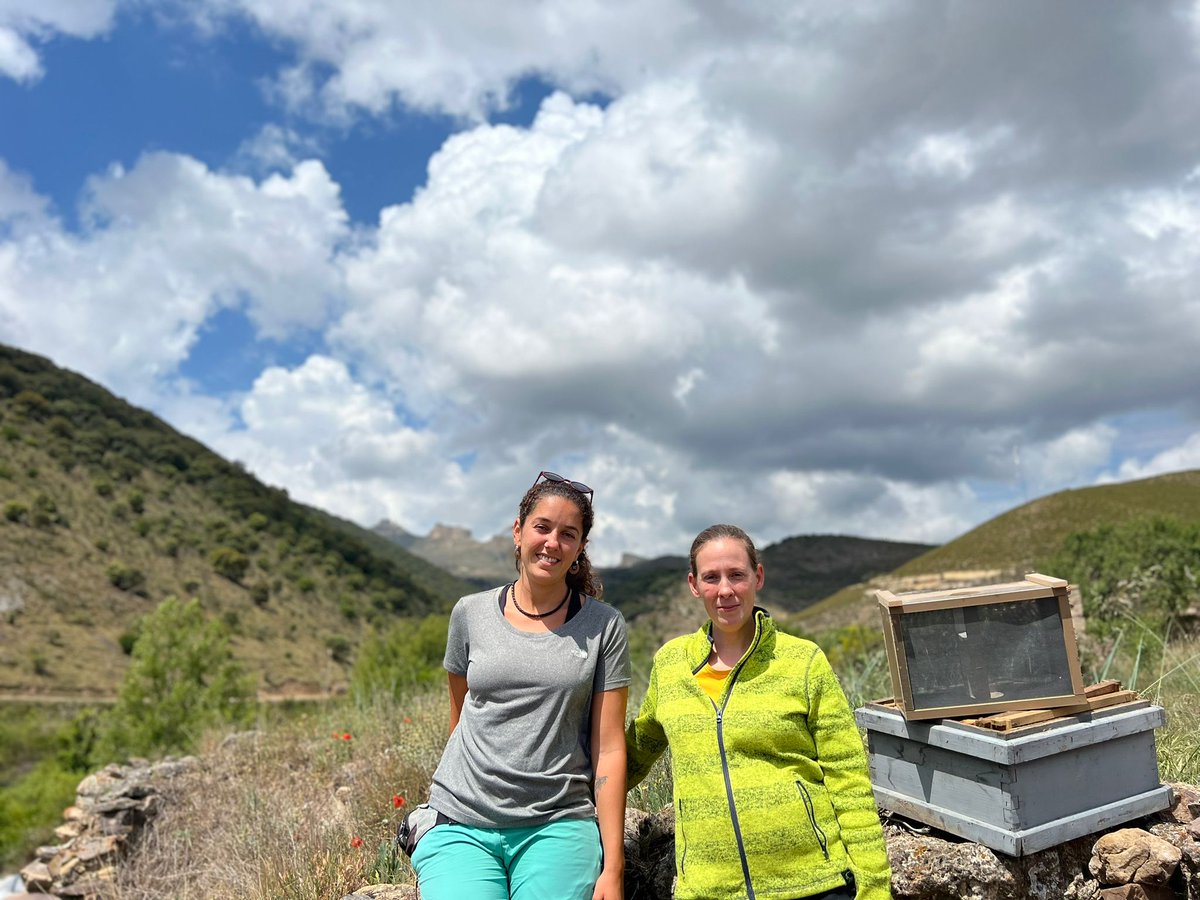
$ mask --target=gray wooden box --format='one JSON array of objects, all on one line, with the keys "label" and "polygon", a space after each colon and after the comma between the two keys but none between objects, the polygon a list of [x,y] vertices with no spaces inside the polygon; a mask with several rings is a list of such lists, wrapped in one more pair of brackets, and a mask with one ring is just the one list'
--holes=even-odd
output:
[{"label": "gray wooden box", "polygon": [[870,771],[876,800],[880,807],[1018,857],[1164,809],[1171,804],[1171,789],[1159,781],[1153,730],[1165,724],[1164,709],[1139,701],[1031,726],[1005,734],[949,720],[907,721],[898,710],[873,704],[856,710],[856,720],[867,732]]}]

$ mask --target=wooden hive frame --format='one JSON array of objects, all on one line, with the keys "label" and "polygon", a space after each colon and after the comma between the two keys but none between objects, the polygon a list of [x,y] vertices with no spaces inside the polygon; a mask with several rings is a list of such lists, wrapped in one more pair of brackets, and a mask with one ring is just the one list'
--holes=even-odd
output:
[{"label": "wooden hive frame", "polygon": [[[875,591],[880,607],[884,636],[895,700],[905,718],[911,720],[977,715],[997,712],[1077,706],[1087,702],[1080,668],[1068,594],[1069,585],[1065,580],[1032,572],[1022,581],[982,587],[896,594],[886,590]],[[1072,691],[1019,699],[1007,698],[942,706],[922,706],[915,698],[904,648],[904,621],[906,616],[916,613],[1056,598],[1064,652]]]}]

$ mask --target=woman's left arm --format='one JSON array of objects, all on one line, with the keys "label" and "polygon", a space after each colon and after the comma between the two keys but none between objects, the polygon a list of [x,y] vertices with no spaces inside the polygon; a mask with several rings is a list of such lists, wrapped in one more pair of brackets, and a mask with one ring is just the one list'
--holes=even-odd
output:
[{"label": "woman's left arm", "polygon": [[885,841],[870,779],[866,754],[850,705],[826,657],[818,649],[811,663],[806,684],[809,702],[809,727],[815,741],[826,787],[837,817],[841,835],[857,880],[857,900],[890,900],[890,868]]},{"label": "woman's left arm", "polygon": [[591,751],[593,770],[595,774],[594,792],[603,856],[603,867],[593,894],[593,900],[622,900],[624,868],[624,824],[626,800],[626,764],[625,719],[628,688],[595,692],[592,703],[591,728]]}]

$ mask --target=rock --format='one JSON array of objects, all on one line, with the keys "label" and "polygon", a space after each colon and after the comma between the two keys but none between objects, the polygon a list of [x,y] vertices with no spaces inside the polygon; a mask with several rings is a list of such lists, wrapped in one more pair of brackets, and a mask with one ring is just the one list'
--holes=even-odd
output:
[{"label": "rock", "polygon": [[1091,839],[1081,838],[1018,859],[999,854],[981,845],[933,834],[915,834],[891,824],[885,826],[885,837],[893,873],[892,890],[896,900],[1058,900],[1096,900],[1099,885],[1086,877],[1086,866],[1091,850]]},{"label": "rock", "polygon": [[1104,888],[1099,895],[1099,900],[1175,900],[1175,895],[1170,889],[1163,886],[1132,884],[1127,884],[1117,887]]},{"label": "rock", "polygon": [[670,898],[673,893],[675,870],[674,847],[674,811],[670,804],[653,814],[633,809],[627,810],[625,825],[625,894],[626,900],[656,900],[660,897]]},{"label": "rock", "polygon": [[38,890],[50,887],[53,880],[46,862],[35,861],[30,863],[21,870],[19,874],[26,887]]},{"label": "rock", "polygon": [[419,895],[416,887],[411,885],[377,884],[362,887],[353,893],[342,898],[342,900],[419,900]]},{"label": "rock", "polygon": [[1170,783],[1169,786],[1172,790],[1172,802],[1170,808],[1156,815],[1160,821],[1173,822],[1184,825],[1189,824],[1200,817],[1200,787],[1181,783]]},{"label": "rock", "polygon": [[1143,885],[1165,885],[1178,868],[1182,855],[1180,849],[1168,841],[1139,828],[1124,828],[1104,835],[1095,843],[1088,870],[1104,885],[1119,885],[1137,883]]}]

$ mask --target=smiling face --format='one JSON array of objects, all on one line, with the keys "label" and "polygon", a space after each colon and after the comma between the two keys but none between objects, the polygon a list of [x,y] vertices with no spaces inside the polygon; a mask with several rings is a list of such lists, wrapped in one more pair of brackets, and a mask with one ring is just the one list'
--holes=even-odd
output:
[{"label": "smiling face", "polygon": [[753,566],[744,544],[735,538],[719,537],[706,543],[696,551],[695,560],[696,572],[688,574],[688,582],[693,595],[703,600],[706,611],[715,629],[731,636],[738,635],[745,637],[755,629],[753,613],[757,592],[764,584],[764,571],[762,565]]},{"label": "smiling face", "polygon": [[519,558],[522,575],[529,579],[530,585],[539,584],[545,585],[565,581],[568,570],[583,548],[583,517],[578,505],[565,497],[548,495],[538,501],[522,524],[519,519],[514,522],[513,531],[514,542],[519,551]]}]

